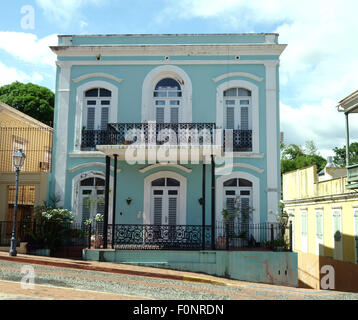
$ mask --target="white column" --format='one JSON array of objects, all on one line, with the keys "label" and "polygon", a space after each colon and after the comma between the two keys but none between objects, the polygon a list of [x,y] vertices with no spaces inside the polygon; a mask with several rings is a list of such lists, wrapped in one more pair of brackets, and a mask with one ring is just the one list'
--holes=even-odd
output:
[{"label": "white column", "polygon": [[276,218],[275,215],[278,211],[278,205],[280,188],[278,185],[279,163],[278,154],[278,134],[277,111],[277,85],[276,72],[277,62],[273,63],[269,63],[265,64],[266,72],[266,143],[267,173],[267,195],[268,219],[269,222],[274,222]]},{"label": "white column", "polygon": [[55,172],[55,195],[60,197],[60,202],[58,203],[59,207],[64,205],[65,188],[66,178],[66,169],[68,130],[68,118],[69,106],[70,84],[70,79],[71,67],[62,65],[60,72],[59,88],[56,94],[58,94],[57,117],[56,139]]}]

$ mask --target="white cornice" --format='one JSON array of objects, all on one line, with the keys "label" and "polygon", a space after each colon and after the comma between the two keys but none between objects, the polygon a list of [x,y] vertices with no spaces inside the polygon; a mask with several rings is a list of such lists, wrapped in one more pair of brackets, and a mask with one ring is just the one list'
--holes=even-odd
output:
[{"label": "white cornice", "polygon": [[281,55],[287,45],[283,44],[195,44],[187,44],[169,45],[165,44],[161,45],[127,45],[85,46],[51,46],[52,51],[59,56],[67,57],[70,56],[132,56],[151,56],[155,55],[159,56],[178,55],[188,56],[193,55],[207,56],[212,55],[218,56],[241,55]]},{"label": "white cornice", "polygon": [[[81,61],[71,60],[69,61],[57,61],[56,63],[59,67],[64,68],[70,67],[74,65],[81,66],[90,66],[97,65],[95,66],[130,65],[239,65],[264,64],[268,60],[119,60],[91,61],[93,60],[87,61],[83,60]],[[274,59],[273,63],[277,61]]]}]

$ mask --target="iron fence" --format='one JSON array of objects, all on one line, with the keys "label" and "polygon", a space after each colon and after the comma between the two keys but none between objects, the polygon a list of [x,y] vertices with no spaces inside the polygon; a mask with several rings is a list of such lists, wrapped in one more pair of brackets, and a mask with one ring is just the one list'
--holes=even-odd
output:
[{"label": "iron fence", "polygon": [[[238,250],[247,249],[292,251],[292,223],[288,226],[277,223],[262,223],[258,224],[228,223],[217,221],[215,227],[215,247],[212,249],[212,227],[199,225],[159,225],[137,224],[117,224],[113,225],[109,224],[107,230],[108,248],[133,250],[137,249],[174,250]],[[103,241],[104,233],[103,222],[97,222],[90,225],[79,223],[65,224],[61,230],[61,246],[79,246],[91,248],[103,248]],[[37,237],[45,239],[59,235],[54,233],[50,224],[45,227],[35,221],[19,221],[17,225],[17,231],[16,236],[18,245],[21,241],[28,242]],[[11,236],[13,223],[9,221],[0,221],[0,246],[10,246]],[[32,240],[32,246],[40,248],[43,244]]]},{"label": "iron fence", "polygon": [[292,251],[292,225],[287,226],[279,223],[261,223],[257,224],[230,222],[217,222],[216,227],[216,249],[233,250],[243,248],[256,248],[274,250],[285,250]]}]

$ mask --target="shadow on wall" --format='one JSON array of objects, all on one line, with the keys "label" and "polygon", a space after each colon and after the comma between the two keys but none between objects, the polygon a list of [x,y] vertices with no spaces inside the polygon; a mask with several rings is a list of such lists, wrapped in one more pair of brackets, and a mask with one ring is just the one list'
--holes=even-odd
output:
[{"label": "shadow on wall", "polygon": [[347,292],[358,292],[358,240],[351,235],[342,234],[336,238],[334,242],[334,248],[328,247],[320,244],[318,249],[321,255],[321,256],[305,253],[298,251],[298,274],[299,286],[300,288],[323,289]]}]

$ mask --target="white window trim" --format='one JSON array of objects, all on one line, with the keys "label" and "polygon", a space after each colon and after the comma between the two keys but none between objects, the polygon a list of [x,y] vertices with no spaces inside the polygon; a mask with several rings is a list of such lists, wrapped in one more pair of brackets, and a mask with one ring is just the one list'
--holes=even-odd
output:
[{"label": "white window trim", "polygon": [[336,248],[337,241],[335,241],[334,235],[335,235],[334,216],[335,211],[338,211],[339,213],[339,230],[341,234],[343,233],[342,230],[342,206],[332,206],[332,234],[334,247],[333,248],[333,258],[337,260],[343,260],[343,238],[338,242],[339,246],[337,247]]},{"label": "white window trim", "polygon": [[156,84],[161,80],[165,78],[172,78],[179,82],[182,92],[181,118],[181,122],[190,123],[192,122],[192,84],[190,79],[186,72],[182,69],[176,66],[170,65],[163,65],[155,68],[148,73],[144,80],[142,88],[142,117],[141,115],[142,122],[155,121],[155,108],[153,102],[153,94]]},{"label": "white window trim", "polygon": [[[100,178],[105,180],[105,174],[102,172],[92,170],[94,171],[88,171],[81,173],[77,175],[72,178],[72,188],[71,203],[74,219],[77,223],[81,223],[81,219],[82,217],[78,214],[81,212],[80,203],[80,182],[85,179],[90,178]],[[109,198],[109,203],[108,222],[111,223],[113,214],[112,210],[113,198],[113,194],[110,187]],[[114,185],[113,184],[113,178],[110,174],[110,186]]]},{"label": "white window trim", "polygon": [[252,224],[256,224],[260,223],[260,179],[255,176],[245,172],[233,172],[228,175],[223,175],[216,179],[216,219],[219,223],[223,221],[223,217],[221,211],[223,210],[224,196],[224,188],[223,183],[228,180],[236,178],[249,180],[252,184],[252,205],[254,210],[252,216]]},{"label": "white window trim", "polygon": [[224,103],[224,92],[228,89],[238,87],[246,89],[251,91],[251,117],[252,139],[252,151],[247,153],[259,153],[259,91],[258,86],[248,81],[242,80],[229,80],[217,86],[216,91],[216,124],[217,128],[225,128],[224,117],[224,112],[225,108]]},{"label": "white window trim", "polygon": [[[305,253],[309,252],[308,251],[308,213],[307,209],[301,209],[300,212],[300,224],[301,228],[300,229],[301,247],[301,251]],[[303,230],[302,217],[302,216],[305,215],[306,217],[306,234],[304,237],[302,231]]]},{"label": "white window trim", "polygon": [[157,179],[162,178],[172,178],[180,182],[179,193],[179,201],[178,216],[177,220],[179,225],[186,225],[187,205],[187,178],[177,173],[170,171],[162,171],[151,174],[144,179],[144,191],[143,214],[143,224],[151,224],[151,197],[152,199],[151,191],[152,189],[151,182]]},{"label": "white window trim", "polygon": [[118,112],[118,88],[114,85],[106,81],[91,81],[83,84],[77,88],[76,93],[76,107],[75,124],[74,147],[74,152],[81,152],[81,136],[83,121],[84,114],[85,110],[84,111],[85,92],[90,89],[97,88],[103,88],[111,91],[112,93],[111,102],[108,119],[109,123],[112,122],[117,122]]},{"label": "white window trim", "polygon": [[[324,213],[323,209],[319,208],[316,208],[315,211],[315,231],[315,236],[317,243],[316,242],[317,248],[317,255],[320,255],[320,249],[319,251],[320,245],[320,243],[323,247],[324,239]],[[322,228],[322,239],[319,239],[317,235],[317,215],[320,214],[321,214],[322,218],[321,224]],[[322,251],[322,255],[324,254]]]}]

